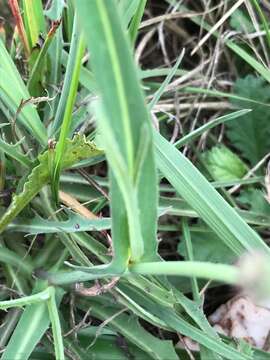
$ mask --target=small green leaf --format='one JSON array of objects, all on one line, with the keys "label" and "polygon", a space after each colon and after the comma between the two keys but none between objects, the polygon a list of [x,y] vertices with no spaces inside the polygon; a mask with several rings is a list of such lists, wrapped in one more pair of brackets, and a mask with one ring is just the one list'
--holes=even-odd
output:
[{"label": "small green leaf", "polygon": [[226,147],[222,145],[220,146],[214,146],[211,150],[206,152],[203,157],[205,164],[208,169],[214,180],[219,181],[223,181],[235,179],[241,179],[247,172],[247,167],[242,161],[239,157]]}]

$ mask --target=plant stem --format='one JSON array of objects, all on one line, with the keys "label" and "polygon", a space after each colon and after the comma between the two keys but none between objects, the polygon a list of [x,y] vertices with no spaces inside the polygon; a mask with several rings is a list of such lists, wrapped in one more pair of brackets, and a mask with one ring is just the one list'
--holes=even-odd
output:
[{"label": "plant stem", "polygon": [[129,267],[129,272],[144,275],[173,275],[203,278],[224,282],[232,284],[237,284],[239,277],[239,272],[237,267],[229,265],[221,264],[215,264],[206,262],[192,261],[167,261],[165,262],[153,262],[136,264]]}]

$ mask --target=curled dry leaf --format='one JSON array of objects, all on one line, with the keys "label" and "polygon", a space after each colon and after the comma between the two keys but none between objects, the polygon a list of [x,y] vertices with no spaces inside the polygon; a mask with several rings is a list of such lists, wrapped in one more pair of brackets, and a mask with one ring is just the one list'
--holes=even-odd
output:
[{"label": "curled dry leaf", "polygon": [[269,306],[257,306],[248,296],[238,295],[225,304],[220,306],[209,318],[209,320],[218,333],[223,334],[238,339],[243,339],[252,346],[266,351],[270,350],[268,338],[270,330],[270,300],[267,305]]}]

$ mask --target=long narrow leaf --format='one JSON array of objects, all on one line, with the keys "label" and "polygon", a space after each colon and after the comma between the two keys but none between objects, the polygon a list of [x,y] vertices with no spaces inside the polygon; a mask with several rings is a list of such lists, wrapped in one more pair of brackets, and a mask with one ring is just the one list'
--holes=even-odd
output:
[{"label": "long narrow leaf", "polygon": [[269,248],[261,239],[241,218],[228,204],[214,188],[209,183],[190,161],[181,154],[178,150],[159,134],[156,132],[154,135],[155,140],[157,163],[159,168],[163,174],[170,182],[179,193],[193,208],[208,225],[217,233],[221,240],[225,242],[236,254],[240,255],[246,250],[258,249],[269,252]]},{"label": "long narrow leaf", "polygon": [[[113,2],[101,0],[89,1],[83,0],[76,3],[78,14],[85,32],[87,43],[92,55],[91,60],[93,72],[96,77],[97,85],[101,93],[105,117],[98,119],[101,126],[111,133],[110,137],[116,141],[127,168],[126,176],[134,183],[133,198],[138,197],[138,208],[134,207],[131,213],[129,199],[123,196],[128,218],[131,253],[131,258],[136,261],[141,257],[149,258],[155,256],[156,248],[156,212],[157,190],[155,186],[156,182],[156,177],[152,143],[152,130],[139,85],[137,76],[133,63],[128,41],[121,28],[121,23]],[[108,157],[112,150],[106,145],[106,135],[103,131],[105,151]],[[144,145],[149,147],[146,152],[142,147],[142,136],[150,140]],[[116,169],[112,165],[112,172],[118,184],[119,175],[115,174]],[[140,164],[138,172],[134,173],[134,164]],[[113,223],[118,213],[114,212],[112,217]],[[136,229],[132,224],[138,224]],[[120,223],[127,221],[123,218]],[[117,226],[121,225],[117,220]],[[110,95],[114,92],[115,96]]]},{"label": "long narrow leaf", "polygon": [[[0,41],[0,56],[1,60],[0,65],[0,87],[1,91],[0,98],[3,102],[9,109],[14,117],[22,101],[31,98],[19,74],[17,69],[11,59],[1,40]],[[21,110],[17,117],[21,124],[23,126],[39,140],[42,145],[47,145],[47,136],[46,132],[45,127],[41,121],[37,112],[34,106],[30,103],[25,106]]]}]

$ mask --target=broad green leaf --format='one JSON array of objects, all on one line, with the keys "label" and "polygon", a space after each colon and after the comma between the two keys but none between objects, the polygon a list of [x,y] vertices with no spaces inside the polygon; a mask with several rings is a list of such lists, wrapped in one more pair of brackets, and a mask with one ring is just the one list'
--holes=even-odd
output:
[{"label": "broad green leaf", "polygon": [[[50,156],[49,152],[54,150],[48,150],[40,155],[38,159],[39,164],[33,168],[26,182],[21,193],[13,197],[11,204],[0,220],[0,232],[2,232],[6,227],[21,211],[39,192],[42,188],[42,187],[48,183],[50,179],[49,162]],[[93,143],[86,142],[85,138],[77,134],[72,140],[68,140],[66,149],[65,156],[62,162],[62,169],[67,168],[84,158],[86,158],[100,154],[100,152]]]},{"label": "broad green leaf", "polygon": [[[226,134],[235,148],[239,150],[244,158],[250,161],[251,165],[255,165],[259,161],[269,152],[270,144],[270,132],[268,124],[268,116],[270,116],[270,108],[250,102],[248,105],[253,111],[245,115],[242,119],[236,120],[227,124],[227,129]],[[270,86],[263,79],[250,75],[245,78],[237,80],[234,89],[234,93],[242,97],[246,97],[258,101],[266,103],[270,101]],[[232,100],[232,103],[236,104],[239,106],[247,106],[247,103],[239,100]]]},{"label": "broad green leaf", "polygon": [[251,212],[261,214],[266,216],[269,217],[270,213],[270,205],[266,199],[263,191],[259,189],[255,188],[246,188],[248,189],[243,189],[237,199],[237,200],[245,206],[248,206],[248,208]]},{"label": "broad green leaf", "polygon": [[204,153],[203,156],[204,163],[214,180],[219,181],[223,181],[235,179],[241,179],[247,173],[248,169],[247,167],[238,156],[229,149],[223,145],[213,147],[211,150]]},{"label": "broad green leaf", "polygon": [[[190,231],[194,257],[194,260],[199,261],[209,261],[215,263],[228,263],[230,264],[236,261],[236,257],[225,244],[221,242],[216,234],[208,230],[202,231],[192,231],[193,229],[191,226]],[[185,245],[183,239],[179,244],[178,248],[178,252],[188,260],[186,253]]]}]

